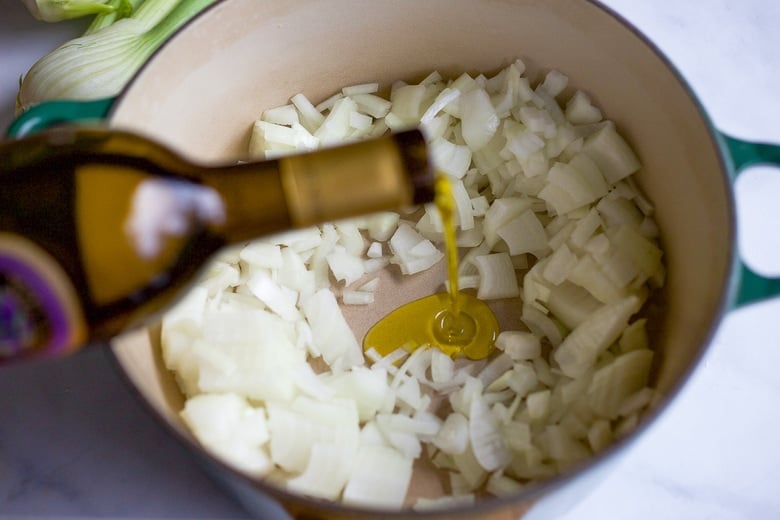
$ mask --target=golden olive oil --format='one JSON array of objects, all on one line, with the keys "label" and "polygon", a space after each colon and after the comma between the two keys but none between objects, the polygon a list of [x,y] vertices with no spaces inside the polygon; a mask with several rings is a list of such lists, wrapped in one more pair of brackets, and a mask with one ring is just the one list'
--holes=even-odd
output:
[{"label": "golden olive oil", "polygon": [[437,178],[435,186],[435,202],[442,219],[448,283],[448,292],[435,294],[407,303],[384,317],[367,332],[363,344],[364,350],[375,349],[384,357],[400,347],[411,350],[424,346],[435,346],[451,357],[465,356],[470,359],[484,359],[492,351],[499,329],[497,319],[487,304],[468,293],[459,291],[458,272],[458,252],[454,222],[455,204],[450,181],[441,173]]}]

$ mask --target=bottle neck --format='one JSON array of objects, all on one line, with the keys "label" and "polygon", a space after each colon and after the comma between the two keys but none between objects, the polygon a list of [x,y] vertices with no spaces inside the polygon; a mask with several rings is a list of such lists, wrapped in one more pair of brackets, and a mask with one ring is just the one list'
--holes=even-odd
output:
[{"label": "bottle neck", "polygon": [[225,209],[224,223],[214,229],[229,242],[238,242],[279,231],[383,211],[397,210],[433,200],[433,174],[427,159],[424,137],[417,131],[409,131],[361,142],[260,162],[247,163],[217,168],[204,168],[192,171],[206,187],[210,187],[222,197]]},{"label": "bottle neck", "polygon": [[199,168],[192,171],[192,175],[206,188],[210,189],[219,197],[222,213],[220,221],[207,223],[207,229],[212,233],[221,237],[226,244],[238,243],[279,231],[296,227],[291,218],[280,170],[280,162],[275,160],[249,163],[218,167]]}]

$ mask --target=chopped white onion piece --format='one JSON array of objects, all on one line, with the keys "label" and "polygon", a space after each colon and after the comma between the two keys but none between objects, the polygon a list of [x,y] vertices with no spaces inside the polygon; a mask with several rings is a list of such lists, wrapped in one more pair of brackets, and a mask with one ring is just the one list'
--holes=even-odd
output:
[{"label": "chopped white onion piece", "polygon": [[619,415],[626,417],[639,412],[650,404],[655,397],[656,393],[654,389],[648,387],[644,387],[635,393],[627,397],[622,403],[618,411]]},{"label": "chopped white onion piece", "polygon": [[369,258],[380,258],[383,256],[382,243],[377,241],[372,242],[367,251],[366,256]]},{"label": "chopped white onion piece", "polygon": [[459,101],[461,117],[461,130],[464,141],[473,152],[483,148],[493,136],[498,128],[500,120],[494,109],[489,96],[484,89],[475,89],[461,95]]},{"label": "chopped white onion piece", "polygon": [[334,500],[339,496],[350,475],[357,449],[357,443],[351,444],[339,440],[334,442],[317,442],[311,446],[307,465],[303,472],[287,481],[287,488],[291,491],[315,497]]},{"label": "chopped white onion piece", "polygon": [[270,451],[272,460],[287,471],[296,472],[303,472],[308,467],[312,448],[316,445],[338,442],[355,446],[359,435],[358,416],[353,402],[350,407],[344,400],[334,400],[330,402],[319,402],[307,397],[300,396],[291,403],[268,402],[267,406],[270,437]]},{"label": "chopped white onion piece", "polygon": [[639,301],[637,297],[632,295],[609,305],[605,305],[592,314],[566,337],[553,353],[553,357],[558,364],[563,373],[570,377],[576,377],[581,375],[594,364],[599,354],[605,350],[618,338],[633,314],[638,311]]},{"label": "chopped white onion piece", "polygon": [[444,88],[438,95],[434,101],[426,110],[420,119],[420,122],[424,124],[430,123],[439,112],[452,102],[458,98],[461,94],[460,90],[449,88]]},{"label": "chopped white onion piece", "polygon": [[361,443],[356,454],[342,498],[345,504],[383,508],[398,509],[403,505],[412,477],[413,459],[406,457],[391,447]]},{"label": "chopped white onion piece", "polygon": [[458,389],[449,395],[449,400],[453,410],[462,414],[468,417],[470,413],[471,405],[472,401],[476,399],[480,399],[482,394],[483,388],[482,381],[475,377],[468,376]]},{"label": "chopped white onion piece", "polygon": [[343,98],[336,101],[328,114],[313,134],[324,145],[336,144],[342,142],[349,136],[351,129],[351,115],[357,111],[357,104],[350,98]]},{"label": "chopped white onion piece", "polygon": [[301,392],[311,397],[324,401],[328,401],[337,396],[335,389],[321,379],[314,371],[310,364],[304,363],[295,366],[292,370],[293,377],[296,385]]},{"label": "chopped white onion piece", "polygon": [[[516,363],[507,382],[508,386],[515,392],[517,396],[522,397],[536,387],[540,380],[535,366],[530,365],[523,363]],[[535,363],[542,358],[537,357],[533,361]]]},{"label": "chopped white onion piece", "polygon": [[366,273],[374,273],[382,269],[387,266],[390,262],[390,257],[380,257],[378,258],[369,258],[363,262],[363,268]]},{"label": "chopped white onion piece", "polygon": [[501,375],[513,367],[513,359],[504,353],[501,353],[488,362],[488,364],[477,374],[477,378],[481,381],[483,387],[487,387]]},{"label": "chopped white onion piece", "polygon": [[243,397],[233,393],[225,394],[202,394],[187,400],[181,413],[182,417],[201,443],[210,451],[223,458],[231,465],[254,476],[262,476],[270,472],[273,466],[268,455],[263,447],[270,438],[263,408],[252,408]]},{"label": "chopped white onion piece", "polygon": [[317,111],[322,113],[332,108],[338,100],[343,98],[344,94],[340,92],[334,94],[328,98],[319,103],[315,107]]},{"label": "chopped white onion piece", "polygon": [[374,302],[375,296],[373,292],[361,291],[344,291],[342,294],[342,302],[346,305],[369,305]]},{"label": "chopped white onion piece", "polygon": [[476,459],[482,468],[489,472],[507,466],[511,461],[512,453],[508,448],[500,431],[498,422],[483,399],[474,399],[471,403],[469,422],[469,434],[470,444]]},{"label": "chopped white onion piece", "polygon": [[536,305],[532,304],[524,304],[522,308],[521,320],[533,333],[541,338],[546,338],[553,347],[557,347],[561,342],[563,338],[563,333],[559,325]]},{"label": "chopped white onion piece", "polygon": [[428,145],[433,162],[434,162],[439,170],[455,178],[462,178],[468,170],[472,159],[472,152],[467,146],[456,144],[442,137],[432,140]]},{"label": "chopped white onion piece", "polygon": [[290,99],[299,112],[301,124],[310,132],[315,132],[323,122],[325,118],[303,94],[301,93],[295,95]]},{"label": "chopped white onion piece", "polygon": [[526,360],[535,358],[541,355],[541,344],[538,337],[528,332],[515,330],[513,331],[506,330],[499,333],[496,342],[496,347],[501,350],[514,361]]},{"label": "chopped white onion piece", "polygon": [[568,77],[557,70],[550,70],[545,76],[543,83],[539,87],[546,91],[550,96],[555,97],[559,95],[565,89],[568,84]]},{"label": "chopped white onion piece", "polygon": [[592,381],[588,390],[588,399],[593,410],[603,417],[613,419],[619,414],[623,402],[630,396],[641,389],[646,385],[653,356],[652,351],[645,349],[633,351],[620,355],[607,365],[599,369],[594,373]]},{"label": "chopped white onion piece", "polygon": [[426,93],[426,89],[424,85],[405,85],[393,90],[391,96],[392,107],[389,115],[393,115],[398,118],[404,123],[410,123],[414,121],[419,121],[423,113],[422,104]]},{"label": "chopped white onion piece", "polygon": [[358,110],[374,118],[381,118],[387,115],[392,105],[391,102],[379,96],[372,94],[356,94],[351,96],[352,100],[356,103]]},{"label": "chopped white onion piece", "polygon": [[477,256],[474,261],[480,275],[480,283],[477,295],[479,299],[486,300],[493,299],[510,298],[518,296],[520,293],[514,269],[510,258],[507,253],[493,253],[495,254]]},{"label": "chopped white onion piece", "polygon": [[250,291],[271,310],[287,321],[294,322],[300,318],[300,313],[297,307],[297,302],[298,294],[293,290],[278,284],[271,279],[268,275],[258,272],[249,279],[246,284]]},{"label": "chopped white onion piece", "polygon": [[501,426],[509,447],[516,451],[524,451],[532,446],[532,437],[530,425],[527,423],[516,421],[511,421]]},{"label": "chopped white onion piece", "polygon": [[327,144],[380,136],[392,129],[422,126],[436,167],[452,180],[458,248],[465,249],[458,272],[461,289],[475,288],[480,299],[522,298],[520,320],[529,330],[502,330],[496,340],[497,356],[478,362],[453,358],[429,346],[401,345],[385,358],[368,349],[369,368],[335,297],[344,305],[372,304],[380,277],[361,283],[363,276],[397,263],[403,275],[422,272],[441,261],[442,222],[436,207],[427,205],[424,212],[382,213],[274,236],[219,254],[196,289],[162,320],[162,359],[175,374],[188,400],[183,414],[206,449],[249,474],[273,477],[293,492],[361,506],[399,509],[406,503],[415,459],[424,456],[448,473],[451,496],[419,499],[414,508],[445,507],[474,502],[476,492],[500,495],[517,493],[527,481],[551,477],[632,431],[658,395],[647,384],[651,360],[645,317],[628,322],[666,277],[653,209],[631,176],[640,163],[623,138],[584,93],[576,91],[563,108],[555,99],[564,97],[569,78],[552,70],[533,89],[519,60],[492,77],[462,75],[448,82],[435,70],[418,84],[393,83],[390,101],[381,97],[376,82],[348,86],[315,106],[300,93],[289,104],[266,110],[253,127],[249,153],[274,157]]},{"label": "chopped white onion piece", "polygon": [[334,370],[343,370],[361,364],[363,360],[362,350],[350,329],[338,306],[335,296],[329,289],[321,289],[308,298],[301,306],[305,316],[310,325],[314,342],[318,351],[322,353],[323,360]]},{"label": "chopped white onion piece", "polygon": [[432,351],[431,366],[431,378],[434,383],[442,383],[451,380],[454,374],[454,363],[451,357],[445,354],[437,348]]},{"label": "chopped white onion piece", "polygon": [[601,419],[593,422],[588,430],[587,437],[589,444],[594,453],[598,453],[608,446],[613,440],[612,430],[609,421],[605,419]]},{"label": "chopped white onion piece", "polygon": [[622,352],[627,352],[632,350],[645,349],[649,348],[649,342],[646,329],[647,320],[644,317],[629,324],[623,331],[618,342]]},{"label": "chopped white onion piece", "polygon": [[635,172],[640,168],[639,160],[626,142],[617,132],[614,125],[606,125],[595,134],[586,139],[583,149],[583,153],[587,154],[596,164],[608,182],[615,183]]},{"label": "chopped white onion piece", "polygon": [[540,420],[549,414],[550,410],[550,402],[551,394],[550,390],[540,390],[529,394],[526,398],[526,403],[529,416],[532,420]]},{"label": "chopped white onion piece", "polygon": [[495,496],[506,496],[518,493],[523,489],[523,485],[519,482],[505,475],[501,474],[501,472],[496,472],[490,476],[486,484],[485,491]]},{"label": "chopped white onion piece", "polygon": [[408,250],[408,254],[414,257],[421,258],[427,257],[432,255],[437,257],[439,251],[436,247],[430,240],[424,239],[419,242]]},{"label": "chopped white onion piece", "polygon": [[489,475],[480,464],[475,455],[470,445],[461,453],[452,455],[453,461],[458,471],[451,473],[452,476],[456,475],[462,479],[462,485],[458,488],[451,484],[453,494],[464,494],[473,491],[482,486]]},{"label": "chopped white onion piece", "polygon": [[596,107],[592,105],[588,96],[583,91],[577,91],[567,103],[565,111],[566,117],[572,124],[590,124],[598,122],[602,119],[601,111]]},{"label": "chopped white onion piece", "polygon": [[379,285],[379,279],[380,278],[376,277],[359,286],[357,290],[368,292],[375,292]]},{"label": "chopped white onion piece", "polygon": [[255,241],[242,248],[239,254],[240,259],[255,267],[262,267],[275,269],[281,267],[283,263],[280,246],[276,244],[272,244],[259,241]]},{"label": "chopped white onion piece", "polygon": [[291,125],[299,122],[298,113],[294,105],[289,104],[287,105],[281,106],[265,110],[262,114],[262,120],[271,123],[281,125]]},{"label": "chopped white onion piece", "polygon": [[351,112],[349,115],[349,126],[354,129],[359,130],[366,130],[370,128],[373,120],[370,116],[356,112]]},{"label": "chopped white onion piece", "polygon": [[344,250],[336,249],[325,257],[331,272],[336,279],[343,282],[346,286],[350,285],[362,277],[365,273],[363,260],[359,257],[352,254]]},{"label": "chopped white onion piece", "polygon": [[[431,249],[424,245],[415,251],[423,256],[416,255],[412,252],[415,247],[425,242],[430,242],[425,239],[410,226],[405,223],[400,223],[389,242],[391,250],[395,256],[403,274],[413,274],[427,269],[441,260],[444,255],[436,248]],[[428,254],[422,254],[424,252]]]},{"label": "chopped white onion piece", "polygon": [[457,413],[450,413],[447,417],[440,429],[432,440],[433,444],[447,454],[462,454],[466,449],[469,442],[469,421],[464,415]]},{"label": "chopped white onion piece", "polygon": [[518,255],[526,253],[531,253],[538,257],[543,256],[547,249],[548,245],[548,240],[544,228],[534,212],[528,209],[500,226],[496,231],[497,235],[508,245],[510,255]]},{"label": "chopped white onion piece", "polygon": [[485,215],[483,223],[483,231],[487,244],[492,247],[499,240],[498,229],[503,225],[531,208],[531,199],[515,197],[508,197],[495,200],[490,206]]},{"label": "chopped white onion piece", "polygon": [[[457,221],[460,230],[465,231],[474,229],[475,224],[471,198],[462,180],[452,183],[452,193],[456,204],[458,220]],[[481,233],[479,233],[480,238],[479,241],[481,241]]]},{"label": "chopped white onion piece", "polygon": [[373,94],[377,92],[379,88],[379,83],[364,83],[341,88],[344,96],[352,96],[358,94]]},{"label": "chopped white onion piece", "polygon": [[556,124],[548,112],[539,108],[524,106],[519,109],[518,116],[521,122],[532,132],[542,135],[546,138],[550,138],[554,136],[556,132]]}]

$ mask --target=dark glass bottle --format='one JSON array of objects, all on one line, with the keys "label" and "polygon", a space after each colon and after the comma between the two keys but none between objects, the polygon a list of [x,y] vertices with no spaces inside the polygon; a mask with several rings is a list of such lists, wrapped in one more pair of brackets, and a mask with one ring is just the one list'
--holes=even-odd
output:
[{"label": "dark glass bottle", "polygon": [[62,127],[20,140],[0,143],[0,362],[64,354],[96,340],[105,340],[159,312],[178,297],[212,255],[225,246],[279,231],[384,210],[397,209],[433,200],[433,174],[426,156],[425,140],[418,131],[403,132],[377,139],[278,159],[221,166],[198,166],[152,141],[130,133]]}]

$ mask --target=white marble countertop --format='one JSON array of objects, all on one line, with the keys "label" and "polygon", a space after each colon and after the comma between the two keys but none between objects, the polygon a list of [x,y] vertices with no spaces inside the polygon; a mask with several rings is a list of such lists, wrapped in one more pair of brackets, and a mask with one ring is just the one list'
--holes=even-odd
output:
[{"label": "white marble countertop", "polygon": [[[148,415],[121,380],[103,351],[93,350],[56,363],[0,369],[0,518],[244,518],[246,513],[209,480],[178,443]],[[780,448],[776,447],[780,423],[780,337],[774,328],[780,315],[780,299],[730,313],[723,322],[701,366],[672,407],[638,440],[596,491],[567,514],[563,520],[604,519],[764,520],[780,518]],[[604,0],[651,38],[679,69],[701,99],[719,129],[739,137],[780,143],[780,3],[775,0]],[[24,11],[21,0],[0,0],[0,127],[6,128],[12,117],[18,79],[36,59],[81,30],[81,22],[51,25],[34,22]],[[780,219],[772,200],[780,196],[780,174],[770,168],[756,168],[738,188],[740,229],[758,230],[744,233],[750,258],[780,274]]]}]

